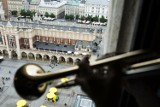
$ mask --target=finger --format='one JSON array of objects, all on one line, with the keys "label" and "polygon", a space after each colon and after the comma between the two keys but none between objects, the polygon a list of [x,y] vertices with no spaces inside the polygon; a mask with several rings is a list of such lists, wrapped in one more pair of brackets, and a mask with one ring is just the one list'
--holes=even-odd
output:
[{"label": "finger", "polygon": [[83,58],[83,62],[84,61],[89,64],[89,56],[87,55]]},{"label": "finger", "polygon": [[89,58],[88,57],[84,57],[82,61],[78,64],[79,68],[79,74],[84,75],[90,75],[92,71],[91,67],[89,65]]},{"label": "finger", "polygon": [[89,63],[89,57],[87,56],[85,56],[80,63],[90,64]]}]

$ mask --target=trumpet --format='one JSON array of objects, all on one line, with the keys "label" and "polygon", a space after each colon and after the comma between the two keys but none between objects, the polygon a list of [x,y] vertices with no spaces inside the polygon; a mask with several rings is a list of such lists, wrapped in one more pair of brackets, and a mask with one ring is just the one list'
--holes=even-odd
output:
[{"label": "trumpet", "polygon": [[[78,72],[79,66],[76,66],[68,68],[61,70],[55,72],[57,73],[45,73],[44,69],[41,67],[35,64],[29,63],[31,64],[26,64],[20,67],[17,71],[14,78],[14,85],[17,92],[22,98],[29,100],[33,100],[37,99],[42,96],[45,91],[47,87],[47,82],[64,77],[78,74]],[[134,72],[130,72],[134,69],[146,66],[157,65],[159,65],[155,67],[155,66],[151,68],[155,69],[159,69],[160,67],[159,68],[160,59],[156,59],[159,58],[159,54],[153,53],[147,51],[141,50],[137,50],[139,51],[135,51],[122,54],[96,61],[90,64],[90,66],[92,69],[102,67],[111,64],[121,64],[124,72],[124,76],[121,77],[125,79],[130,78],[131,74],[137,74]],[[143,70],[140,70],[139,73],[144,72]],[[74,79],[71,80],[74,81]]]}]

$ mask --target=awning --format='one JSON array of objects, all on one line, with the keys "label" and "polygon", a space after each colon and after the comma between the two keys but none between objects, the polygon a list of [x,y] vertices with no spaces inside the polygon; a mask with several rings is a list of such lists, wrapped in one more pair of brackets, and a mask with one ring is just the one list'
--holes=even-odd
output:
[{"label": "awning", "polygon": [[65,83],[66,82],[68,81],[68,78],[61,78],[61,82]]},{"label": "awning", "polygon": [[51,93],[55,93],[59,90],[57,88],[53,87],[49,89],[49,92]]},{"label": "awning", "polygon": [[73,52],[71,51],[66,52],[70,54]]},{"label": "awning", "polygon": [[48,99],[51,99],[55,97],[56,95],[53,93],[48,93],[47,96]]},{"label": "awning", "polygon": [[81,53],[77,52],[74,52],[75,55],[79,55]]},{"label": "awning", "polygon": [[16,103],[17,107],[21,107],[26,106],[27,103],[26,100],[20,100]]},{"label": "awning", "polygon": [[82,55],[90,55],[87,53],[82,53]]},{"label": "awning", "polygon": [[45,105],[41,105],[40,107],[47,107]]}]

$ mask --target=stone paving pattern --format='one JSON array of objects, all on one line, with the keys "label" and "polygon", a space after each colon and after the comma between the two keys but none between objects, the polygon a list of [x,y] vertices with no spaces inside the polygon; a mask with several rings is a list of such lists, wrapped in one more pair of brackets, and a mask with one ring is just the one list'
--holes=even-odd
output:
[{"label": "stone paving pattern", "polygon": [[[14,88],[13,81],[14,75],[18,68],[24,64],[29,63],[35,63],[41,66],[46,71],[50,71],[55,72],[60,69],[63,69],[71,66],[67,65],[59,65],[55,67],[52,69],[49,65],[49,63],[38,62],[21,60],[14,60],[6,59],[0,63],[0,87],[4,86],[3,91],[0,91],[0,107],[16,107],[16,102],[21,99],[19,95],[18,96]],[[58,89],[59,101],[55,103],[51,102],[46,99],[46,95],[48,92],[49,88],[53,86],[53,84],[49,85],[45,93],[42,97],[37,100],[33,101],[27,101],[27,103],[29,106],[30,107],[39,107],[44,104],[45,105],[48,107],[74,107],[75,99],[76,101],[76,96],[80,94],[84,95],[86,94],[82,92],[80,87],[78,86],[71,87],[67,88],[64,88]],[[2,77],[8,77],[11,79],[9,80],[4,79],[4,83],[5,83],[3,86]],[[66,102],[67,106],[64,105]],[[10,74],[9,72],[10,70]],[[56,81],[58,81],[57,79]]]}]

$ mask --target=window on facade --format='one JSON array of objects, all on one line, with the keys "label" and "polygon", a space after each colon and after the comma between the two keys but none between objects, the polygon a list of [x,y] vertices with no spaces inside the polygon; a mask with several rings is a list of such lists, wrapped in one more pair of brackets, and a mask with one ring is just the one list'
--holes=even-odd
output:
[{"label": "window on facade", "polygon": [[57,43],[60,44],[60,40],[58,39],[57,38]]},{"label": "window on facade", "polygon": [[8,40],[9,38],[9,47],[14,47],[15,46],[14,41],[14,37],[13,36],[9,36]]},{"label": "window on facade", "polygon": [[27,45],[28,45],[28,40],[26,39],[24,39],[24,44]]},{"label": "window on facade", "polygon": [[49,42],[52,43],[52,38],[51,39],[50,37]]},{"label": "window on facade", "polygon": [[68,40],[65,40],[65,44],[68,44]]},{"label": "window on facade", "polygon": [[39,37],[37,35],[36,40],[39,41]]}]

